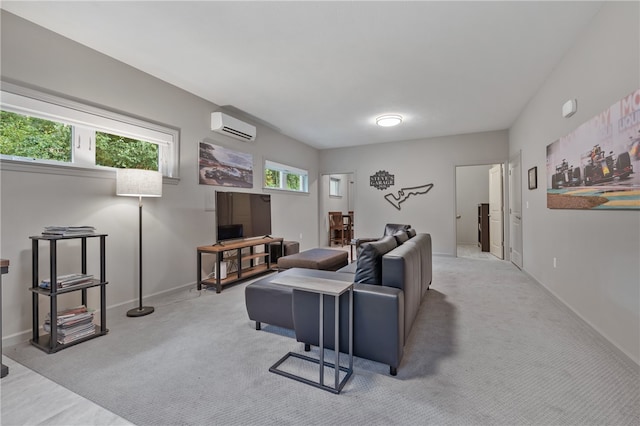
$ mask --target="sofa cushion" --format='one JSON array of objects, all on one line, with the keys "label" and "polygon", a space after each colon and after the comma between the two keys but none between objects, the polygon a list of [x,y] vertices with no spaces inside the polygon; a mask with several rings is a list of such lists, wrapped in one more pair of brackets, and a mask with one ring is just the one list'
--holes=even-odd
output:
[{"label": "sofa cushion", "polygon": [[407,231],[407,233],[410,239],[416,236],[417,234],[416,230],[413,228],[409,228]]},{"label": "sofa cushion", "polygon": [[405,231],[399,231],[395,233],[394,232],[393,237],[396,239],[397,245],[400,245],[407,241],[409,238],[408,233]]},{"label": "sofa cushion", "polygon": [[389,223],[385,225],[384,236],[390,236],[394,234],[399,231],[405,231],[411,228],[411,225],[405,224],[397,224]]},{"label": "sofa cushion", "polygon": [[397,240],[392,236],[385,236],[379,240],[361,245],[358,251],[356,273],[354,278],[354,282],[360,283],[381,285],[382,281],[382,256],[397,247]]},{"label": "sofa cushion", "polygon": [[347,265],[348,263],[348,253],[342,250],[319,248],[314,248],[302,252],[286,256],[280,257],[277,263],[279,271],[292,268],[302,268],[335,271]]},{"label": "sofa cushion", "polygon": [[337,272],[346,273],[355,274],[357,269],[357,262],[352,262],[347,265],[339,269]]}]

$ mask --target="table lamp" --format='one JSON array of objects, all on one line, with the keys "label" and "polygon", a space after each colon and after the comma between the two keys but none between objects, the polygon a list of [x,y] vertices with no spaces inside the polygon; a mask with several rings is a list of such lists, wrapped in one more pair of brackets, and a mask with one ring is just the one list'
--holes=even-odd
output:
[{"label": "table lamp", "polygon": [[126,315],[130,317],[138,317],[147,315],[153,313],[155,308],[148,306],[143,306],[142,302],[143,294],[142,287],[143,283],[142,270],[142,197],[162,197],[162,174],[157,171],[134,169],[117,169],[116,186],[116,192],[118,196],[135,196],[139,198],[139,306],[128,311]]}]

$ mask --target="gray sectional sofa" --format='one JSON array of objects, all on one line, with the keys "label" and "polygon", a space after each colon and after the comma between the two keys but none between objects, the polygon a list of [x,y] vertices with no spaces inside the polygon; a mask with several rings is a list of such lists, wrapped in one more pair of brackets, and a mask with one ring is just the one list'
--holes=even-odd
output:
[{"label": "gray sectional sofa", "polygon": [[[409,334],[423,299],[432,281],[431,259],[432,255],[430,234],[417,233],[405,225],[392,225],[403,228],[376,240],[363,242],[358,248],[358,260],[335,272],[329,271],[295,268],[279,273],[312,276],[354,282],[353,348],[355,356],[383,363],[389,365],[391,375],[395,375],[402,359],[405,342]],[[289,288],[271,282],[275,274],[248,285],[245,289],[245,301],[249,318],[256,322],[256,329],[260,330],[261,322],[294,330],[297,341],[304,343],[306,350],[319,344],[319,312],[318,295]],[[327,299],[324,304],[324,337],[325,347],[332,349],[334,340],[334,301]],[[344,294],[340,301],[340,348],[348,348],[348,295]]]}]

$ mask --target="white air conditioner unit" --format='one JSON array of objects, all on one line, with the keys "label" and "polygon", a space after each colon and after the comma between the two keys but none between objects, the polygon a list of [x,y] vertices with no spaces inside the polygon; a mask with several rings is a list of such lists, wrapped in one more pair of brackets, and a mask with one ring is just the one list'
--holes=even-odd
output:
[{"label": "white air conditioner unit", "polygon": [[221,112],[213,112],[211,115],[211,130],[225,135],[246,141],[254,141],[256,136],[256,127],[252,125],[237,119]]}]

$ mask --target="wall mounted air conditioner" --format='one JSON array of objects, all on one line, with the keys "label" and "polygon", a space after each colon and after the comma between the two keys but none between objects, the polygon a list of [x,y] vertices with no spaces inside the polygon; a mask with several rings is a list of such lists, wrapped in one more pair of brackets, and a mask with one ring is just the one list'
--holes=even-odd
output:
[{"label": "wall mounted air conditioner", "polygon": [[256,136],[256,127],[252,125],[237,119],[221,112],[213,112],[211,115],[211,130],[225,135],[246,141],[254,141]]}]

